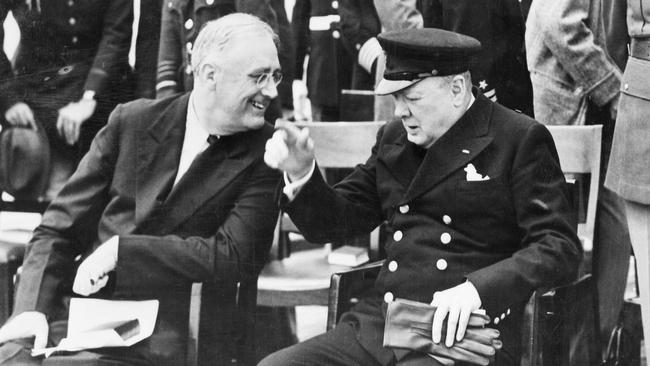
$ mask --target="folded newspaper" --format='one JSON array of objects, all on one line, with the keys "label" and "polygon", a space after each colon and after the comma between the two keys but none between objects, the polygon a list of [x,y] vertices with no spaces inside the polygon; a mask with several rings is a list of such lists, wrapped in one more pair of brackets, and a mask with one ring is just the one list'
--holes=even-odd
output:
[{"label": "folded newspaper", "polygon": [[43,355],[47,357],[58,351],[78,351],[88,349],[108,347],[127,347],[147,338],[152,334],[155,326],[159,304],[158,300],[136,301],[110,300],[79,298],[72,298],[70,304],[67,336],[55,347],[32,349],[32,356]]}]

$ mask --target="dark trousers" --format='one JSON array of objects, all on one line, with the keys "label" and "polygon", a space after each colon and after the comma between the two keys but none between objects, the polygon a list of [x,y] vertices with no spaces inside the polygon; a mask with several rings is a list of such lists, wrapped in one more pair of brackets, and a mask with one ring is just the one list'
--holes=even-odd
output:
[{"label": "dark trousers", "polygon": [[597,285],[599,313],[600,336],[601,346],[605,346],[611,332],[618,320],[622,309],[631,252],[631,244],[623,202],[616,194],[603,186],[604,180],[606,175],[615,124],[609,117],[609,106],[602,108],[590,104],[588,110],[587,121],[593,121],[603,125],[602,136],[600,180],[599,185],[599,195],[597,203],[594,239],[592,271]]},{"label": "dark trousers", "polygon": [[[354,327],[350,323],[340,322],[336,328],[306,341],[281,350],[270,355],[261,361],[257,366],[350,366],[357,365],[361,366],[382,365],[371,354],[366,351],[358,341]],[[397,365],[394,360],[388,365],[409,366],[437,366],[441,364],[435,360],[425,355],[421,357],[406,358]]]}]

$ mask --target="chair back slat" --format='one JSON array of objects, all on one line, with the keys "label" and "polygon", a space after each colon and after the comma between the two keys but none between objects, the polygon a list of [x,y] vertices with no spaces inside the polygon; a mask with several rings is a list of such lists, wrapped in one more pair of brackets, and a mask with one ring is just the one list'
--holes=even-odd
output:
[{"label": "chair back slat", "polygon": [[593,240],[600,173],[601,138],[602,134],[602,125],[592,125],[590,126],[547,126],[554,140],[558,153],[562,171],[566,174],[583,174],[588,173],[592,176],[590,178],[589,193],[587,203],[587,211],[584,223],[579,223],[578,228],[578,233],[582,240],[586,250],[590,250]]},{"label": "chair back slat", "polygon": [[386,122],[312,122],[310,123],[297,123],[298,127],[308,128],[311,136],[315,144],[315,153],[318,164],[321,168],[350,168],[366,161],[370,155],[371,150],[376,140],[376,135],[379,128]]}]

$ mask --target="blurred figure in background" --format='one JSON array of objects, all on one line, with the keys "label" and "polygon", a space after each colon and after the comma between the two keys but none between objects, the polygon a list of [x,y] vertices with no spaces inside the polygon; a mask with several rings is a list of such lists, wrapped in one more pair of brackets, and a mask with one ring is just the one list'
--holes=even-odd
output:
[{"label": "blurred figure in background", "polygon": [[292,84],[294,77],[294,66],[295,52],[293,44],[293,33],[291,25],[288,18],[284,0],[270,0],[270,4],[277,17],[278,28],[277,32],[280,39],[280,43],[278,53],[280,63],[282,68],[283,78],[277,88],[280,102],[282,107],[283,115],[288,117],[293,109]]},{"label": "blurred figure in background", "polygon": [[[12,11],[20,30],[21,38],[14,57],[15,63],[12,73],[0,82],[0,117],[4,126],[44,129],[48,137],[52,160],[50,172],[50,183],[45,195],[49,200],[55,195],[76,167],[78,161],[88,149],[93,138],[99,129],[105,125],[109,114],[117,103],[131,100],[132,88],[128,61],[133,15],[132,3],[128,0],[109,0],[98,2],[90,2],[70,0],[10,0],[2,2],[2,23],[8,11]],[[0,60],[5,60],[7,56],[2,53]]]},{"label": "blurred figure in background", "polygon": [[528,18],[526,34],[527,55],[533,88],[535,115],[540,122],[551,125],[570,125],[603,124],[601,158],[601,175],[594,236],[592,270],[597,282],[601,339],[605,343],[617,321],[622,307],[630,255],[630,240],[621,201],[613,192],[603,186],[610,152],[622,73],[607,53],[601,0],[593,0],[577,2],[569,0],[558,0],[551,3],[535,0],[532,4]]},{"label": "blurred figure in background", "polygon": [[[296,119],[311,119],[315,121],[336,121],[340,120],[339,109],[340,93],[342,89],[350,89],[352,59],[341,44],[341,32],[339,28],[340,15],[338,15],[339,1],[321,0],[296,0],[293,10],[292,21],[296,54],[295,63],[293,90],[294,100],[302,100],[307,95],[311,102],[311,116],[300,109],[300,103],[294,102],[294,110],[296,114]],[[305,58],[309,55],[306,73],[306,84],[302,79],[304,68]]]},{"label": "blurred figure in background", "polygon": [[487,97],[511,109],[520,111],[533,117],[532,98],[532,91],[526,66],[524,48],[524,18],[521,5],[517,0],[494,1],[490,0],[375,0],[375,5],[385,30],[421,27],[443,29],[471,36],[479,40],[483,47],[471,68],[472,80]]},{"label": "blurred figure in background", "polygon": [[352,69],[351,89],[368,90],[374,90],[374,83],[375,73],[377,66],[377,56],[382,53],[381,47],[375,37],[375,36],[381,32],[381,24],[376,10],[372,0],[341,0],[339,6],[339,12],[341,19],[341,26],[342,41],[348,52],[354,57]]},{"label": "blurred figure in background", "polygon": [[161,11],[163,0],[140,0],[140,9],[138,25],[138,31],[135,49],[135,63],[134,67],[135,85],[135,96],[145,98],[155,98],[156,71],[157,67],[159,42],[160,41]]},{"label": "blurred figure in background", "polygon": [[[640,295],[646,358],[650,353],[650,175],[647,164],[650,159],[650,125],[647,120],[650,110],[650,34],[650,0],[627,0],[627,12],[611,12],[612,17],[608,20],[622,28],[626,28],[630,38],[629,47],[629,55],[623,76],[621,93],[613,139],[609,166],[605,186],[620,195],[624,200],[632,246],[637,263],[638,281]],[[623,22],[627,14],[627,28]]]}]

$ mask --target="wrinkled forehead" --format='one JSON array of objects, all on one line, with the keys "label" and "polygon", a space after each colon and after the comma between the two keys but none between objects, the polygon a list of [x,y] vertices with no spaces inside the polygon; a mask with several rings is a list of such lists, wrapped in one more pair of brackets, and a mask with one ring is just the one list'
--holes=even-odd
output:
[{"label": "wrinkled forehead", "polygon": [[224,44],[223,50],[225,54],[232,52],[241,52],[245,50],[253,51],[257,50],[261,51],[265,48],[272,49],[277,53],[277,48],[272,35],[263,29],[252,27],[243,27],[233,30],[229,35],[227,40]]},{"label": "wrinkled forehead", "polygon": [[261,31],[251,31],[247,32],[234,34],[233,35],[223,49],[220,56],[225,61],[231,63],[239,63],[248,64],[252,62],[269,62],[279,65],[277,49],[272,37],[268,33]]}]

